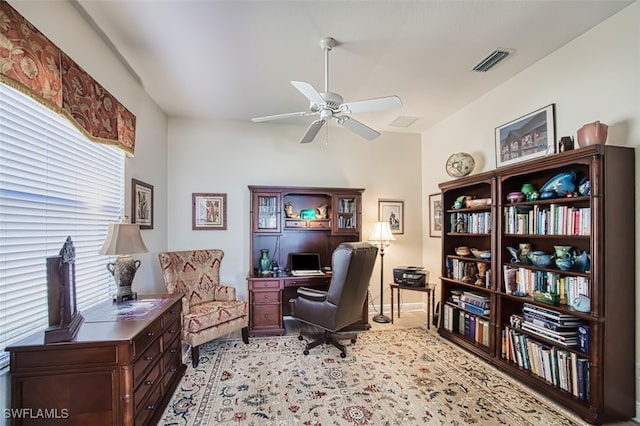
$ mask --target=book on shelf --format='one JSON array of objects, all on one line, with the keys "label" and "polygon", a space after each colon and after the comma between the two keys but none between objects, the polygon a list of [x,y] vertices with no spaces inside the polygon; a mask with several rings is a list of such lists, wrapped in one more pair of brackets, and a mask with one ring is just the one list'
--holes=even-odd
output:
[{"label": "book on shelf", "polygon": [[581,321],[573,316],[569,314],[563,314],[557,311],[528,303],[523,303],[523,313],[527,313],[549,319],[555,321],[561,325],[568,325],[577,324]]},{"label": "book on shelf", "polygon": [[578,349],[585,353],[589,353],[589,326],[584,324],[580,324],[577,329],[578,341]]},{"label": "book on shelf", "polygon": [[468,291],[464,291],[461,296],[461,301],[483,308],[488,308],[490,305],[490,297],[480,294]]},{"label": "book on shelf", "polygon": [[459,301],[458,302],[458,306],[463,309],[467,310],[475,314],[482,315],[487,315],[490,313],[490,309],[486,308],[483,308],[470,303],[465,302],[461,300]]},{"label": "book on shelf", "polygon": [[539,337],[541,337],[563,346],[570,347],[577,346],[577,333],[573,331],[572,335],[564,336],[566,335],[560,335],[547,329],[542,328],[538,328],[530,323],[526,322],[522,326],[522,330],[524,330]]},{"label": "book on shelf", "polygon": [[575,331],[579,321],[576,319],[575,323],[566,324],[561,324],[555,321],[542,316],[536,314],[525,311],[523,313],[524,320],[528,322],[551,331]]}]

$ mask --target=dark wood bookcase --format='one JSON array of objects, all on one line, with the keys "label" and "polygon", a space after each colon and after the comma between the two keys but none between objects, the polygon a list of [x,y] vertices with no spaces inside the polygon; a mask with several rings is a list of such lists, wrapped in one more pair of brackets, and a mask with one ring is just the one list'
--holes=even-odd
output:
[{"label": "dark wood bookcase", "polygon": [[[635,413],[635,160],[633,148],[599,145],[592,145],[440,184],[445,212],[443,219],[441,294],[442,312],[438,329],[441,336],[459,345],[573,411],[590,423],[600,423],[633,418]],[[588,350],[561,344],[559,338],[544,337],[520,326],[525,305],[531,310],[549,309],[588,327]],[[531,244],[532,249],[554,254],[554,246],[567,245],[579,253],[588,252],[590,266],[582,272],[579,268],[560,270],[554,262],[545,267],[538,267],[526,261],[515,262],[508,247],[517,248],[524,243]],[[511,203],[507,198],[508,193],[519,191],[526,182],[538,189],[557,176],[572,172],[576,174],[575,183],[589,179],[591,193]],[[572,287],[572,294],[588,294],[591,308],[586,312],[577,309],[572,296],[566,296],[554,305],[532,297],[536,288],[553,292],[550,287],[563,289],[562,294],[575,282],[580,282],[579,291]],[[473,293],[490,302],[489,312],[483,315],[460,307],[457,298],[464,291]],[[486,280],[472,282],[464,276],[467,266],[475,262],[486,262]],[[483,259],[457,255],[455,249],[462,246],[491,250],[491,259]],[[543,216],[555,216],[555,223],[565,223],[571,219],[573,225],[554,231],[539,230]],[[524,294],[514,294],[506,281],[505,269],[516,269],[517,281],[526,289]],[[453,206],[460,196],[479,199],[491,198],[490,205],[479,207]],[[466,221],[461,228],[455,224],[460,216]]]},{"label": "dark wood bookcase", "polygon": [[[303,252],[319,253],[322,267],[331,266],[331,256],[335,248],[342,242],[361,241],[362,213],[361,197],[365,189],[355,188],[304,187],[286,186],[249,186],[251,200],[250,221],[251,232],[248,281],[250,313],[249,332],[252,336],[285,334],[283,316],[289,315],[289,299],[296,296],[297,288],[302,286],[326,288],[330,282],[331,275],[312,277],[291,277],[286,271],[290,253]],[[269,250],[269,258],[277,262],[280,272],[261,273],[259,260],[264,249]],[[368,329],[368,304],[364,302],[362,319],[354,328]],[[317,217],[309,219],[300,215],[302,210],[315,212]],[[290,205],[290,215],[285,212],[285,205]]]}]

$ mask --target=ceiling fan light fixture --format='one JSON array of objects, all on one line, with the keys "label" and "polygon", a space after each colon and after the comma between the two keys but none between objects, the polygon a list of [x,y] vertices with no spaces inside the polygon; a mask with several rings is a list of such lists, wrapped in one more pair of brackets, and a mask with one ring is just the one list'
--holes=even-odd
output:
[{"label": "ceiling fan light fixture", "polygon": [[485,72],[492,68],[507,57],[511,52],[506,49],[496,49],[487,56],[471,69],[474,71],[479,72]]}]

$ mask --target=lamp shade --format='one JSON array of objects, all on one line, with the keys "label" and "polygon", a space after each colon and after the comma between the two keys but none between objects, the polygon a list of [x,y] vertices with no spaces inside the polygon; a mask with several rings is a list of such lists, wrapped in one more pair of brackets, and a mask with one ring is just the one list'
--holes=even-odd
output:
[{"label": "lamp shade", "polygon": [[135,224],[129,224],[122,223],[118,224],[109,224],[108,234],[104,244],[99,253],[105,255],[124,255],[148,252],[148,250],[143,241],[141,235],[139,225]]},{"label": "lamp shade", "polygon": [[369,236],[369,241],[379,244],[388,245],[389,241],[395,240],[391,231],[389,222],[385,221],[381,221],[379,222],[375,222],[373,231],[370,237]]}]

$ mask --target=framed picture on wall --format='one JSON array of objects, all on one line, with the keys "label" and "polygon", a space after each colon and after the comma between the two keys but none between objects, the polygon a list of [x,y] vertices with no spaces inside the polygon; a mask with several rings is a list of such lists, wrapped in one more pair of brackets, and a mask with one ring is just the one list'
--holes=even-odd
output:
[{"label": "framed picture on wall", "polygon": [[226,230],[227,226],[226,194],[202,193],[192,193],[192,230]]},{"label": "framed picture on wall", "polygon": [[544,156],[555,152],[555,105],[552,104],[504,124],[495,129],[496,159],[497,167],[503,166],[522,161]]},{"label": "framed picture on wall", "polygon": [[132,179],[132,188],[131,193],[132,201],[131,205],[132,211],[131,217],[132,215],[131,223],[139,225],[140,229],[153,229],[154,224],[153,223],[154,216],[153,207],[153,186],[136,179]]},{"label": "framed picture on wall", "polygon": [[443,211],[442,204],[441,193],[429,194],[429,237],[442,237],[442,221]]},{"label": "framed picture on wall", "polygon": [[403,234],[404,230],[403,201],[389,200],[379,200],[378,205],[379,209],[378,216],[378,221],[387,221],[389,222],[392,234]]}]

